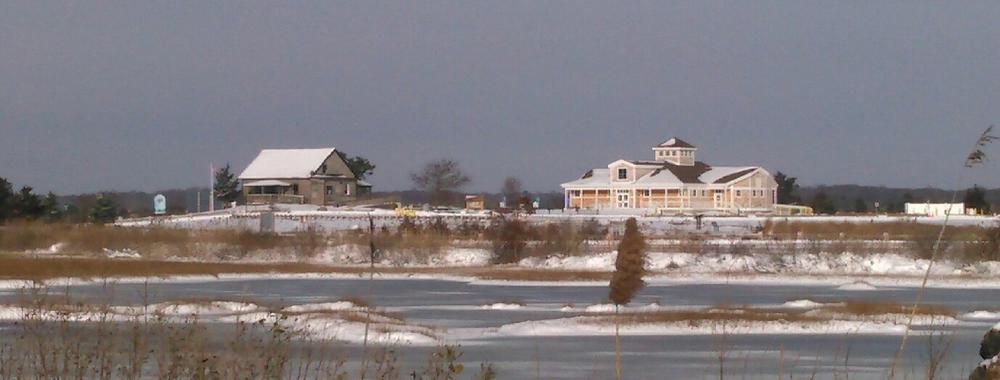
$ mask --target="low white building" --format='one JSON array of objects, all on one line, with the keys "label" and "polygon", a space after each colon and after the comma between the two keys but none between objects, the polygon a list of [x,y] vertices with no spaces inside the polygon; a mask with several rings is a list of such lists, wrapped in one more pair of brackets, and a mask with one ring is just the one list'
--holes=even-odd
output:
[{"label": "low white building", "polygon": [[952,215],[976,215],[976,209],[966,209],[964,203],[905,203],[905,213],[909,215],[921,215],[935,217],[941,217],[949,214]]}]

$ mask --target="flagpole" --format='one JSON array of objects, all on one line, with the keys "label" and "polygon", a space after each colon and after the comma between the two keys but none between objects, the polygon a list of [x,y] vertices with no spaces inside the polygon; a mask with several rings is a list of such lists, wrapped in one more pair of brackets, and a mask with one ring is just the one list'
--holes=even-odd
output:
[{"label": "flagpole", "polygon": [[209,205],[209,212],[214,212],[214,201],[215,197],[214,190],[214,164],[210,162],[210,188],[209,186],[210,191],[208,203]]}]

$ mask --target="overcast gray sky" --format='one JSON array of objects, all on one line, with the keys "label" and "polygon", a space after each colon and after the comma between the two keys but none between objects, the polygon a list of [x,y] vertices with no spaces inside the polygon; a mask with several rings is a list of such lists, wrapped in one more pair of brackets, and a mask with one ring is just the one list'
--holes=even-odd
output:
[{"label": "overcast gray sky", "polygon": [[[559,184],[618,158],[650,158],[649,146],[675,134],[700,147],[699,158],[709,164],[756,165],[797,175],[806,184],[854,183],[895,186],[952,186],[968,147],[982,129],[1000,121],[1000,2],[837,1],[629,2],[553,1],[407,1],[295,2],[207,1],[129,2],[0,1],[0,177],[62,193],[104,190],[148,190],[208,184],[208,164],[230,162],[240,172],[261,147],[333,147],[370,158],[378,167],[373,180],[378,191],[410,188],[409,174],[431,159],[457,158],[473,179],[470,190],[499,190],[504,176],[519,176],[530,190],[557,190]],[[971,182],[1000,187],[996,162],[974,172]]]}]

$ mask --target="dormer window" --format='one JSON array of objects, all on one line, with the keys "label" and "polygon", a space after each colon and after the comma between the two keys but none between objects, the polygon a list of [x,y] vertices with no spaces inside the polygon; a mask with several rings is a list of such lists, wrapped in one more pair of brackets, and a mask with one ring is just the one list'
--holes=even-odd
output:
[{"label": "dormer window", "polygon": [[628,179],[628,175],[627,170],[626,168],[619,168],[618,171],[618,179],[620,180],[624,180]]}]

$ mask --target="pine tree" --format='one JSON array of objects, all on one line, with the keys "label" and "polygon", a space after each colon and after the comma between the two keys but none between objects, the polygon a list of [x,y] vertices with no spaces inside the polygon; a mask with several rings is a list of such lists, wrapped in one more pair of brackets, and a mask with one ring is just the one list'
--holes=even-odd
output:
[{"label": "pine tree", "polygon": [[864,213],[868,212],[868,208],[867,204],[861,197],[855,199],[854,206],[854,211],[857,213]]},{"label": "pine tree", "polygon": [[820,190],[814,196],[810,204],[814,211],[820,214],[834,214],[837,212],[837,208],[833,202],[827,195],[824,191]]},{"label": "pine tree", "polygon": [[229,204],[237,200],[239,196],[238,185],[237,180],[232,172],[228,162],[226,166],[215,172],[214,191],[216,198],[226,204]]},{"label": "pine tree", "polygon": [[114,222],[114,221],[119,215],[119,211],[114,201],[109,197],[103,195],[99,195],[93,207],[90,212],[90,219],[95,223],[102,224]]},{"label": "pine tree", "polygon": [[523,189],[521,181],[515,177],[508,177],[504,180],[501,192],[506,203],[505,207],[512,209],[517,208],[517,203],[519,202]]},{"label": "pine tree", "polygon": [[624,235],[618,247],[618,252],[615,265],[615,271],[609,285],[610,289],[609,298],[616,306],[615,327],[616,379],[621,379],[621,356],[619,326],[620,320],[618,313],[620,307],[629,303],[645,285],[643,278],[645,271],[645,241],[639,229],[635,218],[630,218],[626,222]]},{"label": "pine tree", "polygon": [[357,156],[351,157],[344,153],[338,150],[336,152],[345,163],[358,180],[363,180],[374,173],[373,172],[376,166],[367,159],[361,156]]},{"label": "pine tree", "polygon": [[966,208],[971,208],[976,209],[979,214],[989,214],[991,211],[991,207],[986,198],[985,190],[977,185],[974,185],[971,189],[967,190],[963,200]]},{"label": "pine tree", "polygon": [[20,190],[14,197],[14,204],[13,209],[15,217],[24,219],[33,220],[43,216],[43,210],[41,200],[37,195],[33,193],[33,188],[29,186],[23,186]]},{"label": "pine tree", "polygon": [[902,196],[901,200],[898,204],[894,204],[890,209],[890,211],[901,213],[906,212],[906,203],[914,203],[914,196],[909,192],[905,192]]},{"label": "pine tree", "polygon": [[799,187],[796,183],[797,179],[796,177],[790,177],[780,171],[775,174],[774,178],[778,185],[777,196],[777,202],[780,204],[797,204],[802,201],[796,193]]},{"label": "pine tree", "polygon": [[43,214],[43,219],[48,222],[53,222],[61,220],[64,214],[62,206],[59,201],[57,196],[53,193],[49,192],[42,202]]},{"label": "pine tree", "polygon": [[0,177],[0,224],[3,224],[12,214],[13,200],[14,196],[12,184],[2,177]]}]

